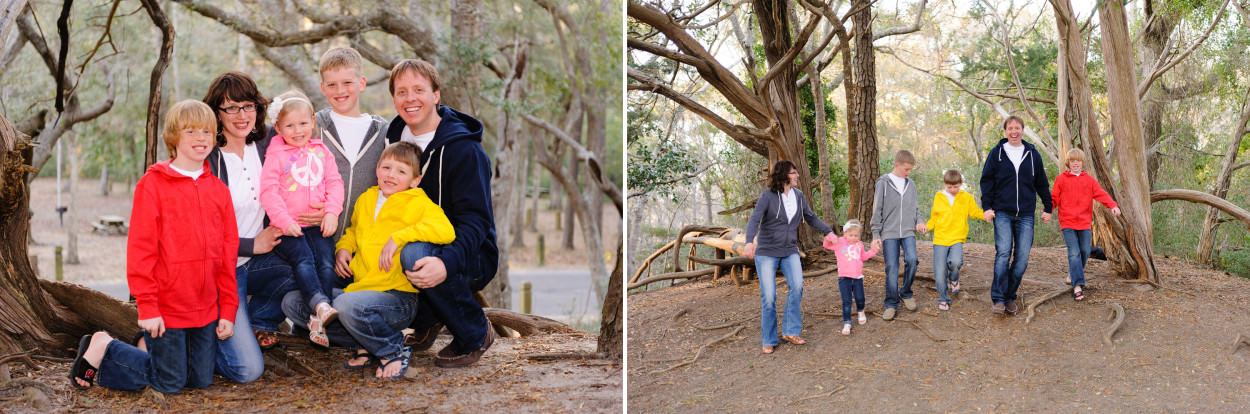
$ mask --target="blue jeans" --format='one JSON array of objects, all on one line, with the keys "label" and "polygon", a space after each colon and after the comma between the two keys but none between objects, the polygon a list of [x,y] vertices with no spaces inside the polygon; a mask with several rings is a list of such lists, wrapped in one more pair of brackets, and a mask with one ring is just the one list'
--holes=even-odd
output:
[{"label": "blue jeans", "polygon": [[774,346],[778,344],[777,322],[775,306],[776,296],[776,273],[779,267],[784,275],[789,290],[787,295],[782,322],[782,334],[789,336],[798,336],[802,329],[802,322],[801,305],[803,290],[803,278],[801,264],[798,252],[782,258],[767,256],[757,254],[755,258],[756,270],[758,274],[761,294],[761,333],[764,346]]},{"label": "blue jeans", "polygon": [[862,279],[839,277],[838,283],[842,301],[842,322],[845,324],[851,324],[852,304],[852,297],[856,306],[855,311],[860,312],[864,311],[866,305],[864,292],[863,281]]},{"label": "blue jeans", "polygon": [[[282,259],[273,254],[261,254],[253,257],[236,271],[247,273],[239,278],[240,285],[247,285],[247,309],[252,329],[271,332],[276,331],[285,318],[281,306],[284,296],[289,292],[296,289],[296,285],[291,267]],[[245,296],[240,296],[241,303]]]},{"label": "blue jeans", "polygon": [[998,304],[1017,300],[1016,294],[1028,265],[1028,260],[1034,234],[1034,215],[1014,215],[1006,213],[996,213],[994,220],[995,253],[994,274],[991,287],[991,295],[993,303]]},{"label": "blue jeans", "polygon": [[154,338],[146,332],[144,338],[148,351],[144,351],[118,340],[109,342],[99,369],[98,382],[103,387],[124,390],[137,390],[147,386],[163,393],[175,393],[184,388],[205,388],[213,383],[213,363],[216,345],[216,320],[203,327],[196,328],[166,329],[161,338]]},{"label": "blue jeans", "polygon": [[272,252],[284,260],[293,268],[296,284],[305,297],[311,308],[320,303],[330,301],[329,293],[335,286],[336,275],[333,268],[334,264],[334,245],[332,239],[323,237],[319,226],[301,227],[304,235],[300,237],[282,236],[279,243],[274,247]]},{"label": "blue jeans", "polygon": [[[383,292],[366,290],[336,294],[332,305],[340,312],[337,320],[325,326],[332,345],[363,348],[379,358],[388,360],[397,358],[401,355],[404,339],[403,329],[408,327],[415,315],[417,307],[417,293],[392,290]],[[313,310],[301,300],[298,292],[290,292],[284,302],[284,310],[289,310],[288,316],[294,323],[306,329],[305,324]]]},{"label": "blue jeans", "polygon": [[[312,313],[312,309],[304,298],[302,293],[297,290],[292,290],[285,295],[281,304],[282,310],[286,318],[292,322],[292,333],[297,336],[308,336],[307,324]],[[339,311],[339,316],[336,320],[323,326],[331,346],[360,348],[359,344],[343,325],[340,320],[345,316],[344,309],[335,308]],[[330,297],[334,300],[345,292],[340,289],[332,289]]]},{"label": "blue jeans", "polygon": [[[886,308],[897,308],[901,299],[908,299],[913,297],[912,286],[918,261],[915,240],[914,236],[905,238],[889,239],[882,239],[882,248],[884,263],[884,268],[886,277],[885,298],[884,304]],[[903,256],[904,266],[902,286],[899,286],[898,273],[898,264],[900,248]]]},{"label": "blue jeans", "polygon": [[939,303],[945,303],[949,304],[951,302],[947,288],[948,282],[958,282],[960,269],[963,263],[963,257],[962,250],[963,243],[955,243],[951,246],[933,245],[933,272],[936,283],[936,287],[939,293]]},{"label": "blue jeans", "polygon": [[216,372],[236,382],[243,383],[254,381],[263,374],[264,362],[259,345],[252,331],[248,316],[248,310],[246,304],[246,295],[248,272],[245,265],[236,268],[236,278],[240,303],[237,310],[233,327],[233,335],[225,340],[218,340],[214,359]]},{"label": "blue jeans", "polygon": [[[486,338],[488,321],[481,306],[473,297],[473,292],[482,289],[495,275],[485,275],[483,259],[471,258],[461,265],[462,271],[455,275],[448,275],[445,281],[432,288],[420,289],[417,313],[410,327],[419,332],[423,332],[438,323],[443,323],[455,338],[449,346],[457,356],[473,352],[481,348]],[[401,265],[406,269],[411,269],[416,260],[422,257],[438,255],[440,247],[426,242],[407,243],[401,250]]]},{"label": "blue jeans", "polygon": [[1073,287],[1085,285],[1084,267],[1090,255],[1091,249],[1091,229],[1077,230],[1064,228],[1062,232],[1067,249],[1067,255],[1070,279]]}]

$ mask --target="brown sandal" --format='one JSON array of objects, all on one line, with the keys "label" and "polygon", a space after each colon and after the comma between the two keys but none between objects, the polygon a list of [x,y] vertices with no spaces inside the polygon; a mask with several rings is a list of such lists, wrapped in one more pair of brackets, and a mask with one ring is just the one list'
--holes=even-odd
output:
[{"label": "brown sandal", "polygon": [[762,352],[765,354],[771,354],[775,351],[775,346],[768,346],[766,345],[762,347]]},{"label": "brown sandal", "polygon": [[278,338],[275,332],[270,331],[254,330],[254,334],[259,345],[262,350],[270,349],[277,345],[278,341]]},{"label": "brown sandal", "polygon": [[802,345],[806,343],[804,339],[798,336],[781,335],[781,339],[796,345]]}]

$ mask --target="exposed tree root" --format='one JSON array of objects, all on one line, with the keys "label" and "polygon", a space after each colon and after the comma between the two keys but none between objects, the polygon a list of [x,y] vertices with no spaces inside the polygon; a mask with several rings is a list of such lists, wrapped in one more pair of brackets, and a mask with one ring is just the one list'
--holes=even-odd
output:
[{"label": "exposed tree root", "polygon": [[1250,347],[1250,336],[1243,334],[1238,334],[1238,335],[1233,344],[1230,352],[1235,354],[1242,344]]},{"label": "exposed tree root", "polygon": [[747,328],[745,326],[741,326],[731,332],[721,337],[715,339],[703,345],[695,354],[693,358],[687,361],[676,364],[664,369],[653,372],[655,374],[666,372],[682,367],[693,364],[700,358],[704,351],[708,349],[712,346],[733,337]]},{"label": "exposed tree root", "polygon": [[896,318],[895,320],[909,323],[914,326],[931,339],[936,342],[942,342],[950,340],[950,339],[939,338],[930,332],[917,321],[909,319],[902,319]]},{"label": "exposed tree root", "polygon": [[683,316],[687,314],[689,312],[689,308],[683,308],[675,314],[671,319],[675,322]]},{"label": "exposed tree root", "polygon": [[703,270],[667,273],[650,277],[627,285],[627,289],[634,289],[657,281],[677,279],[693,279],[699,277],[711,275],[715,274],[715,268],[701,269]]},{"label": "exposed tree root", "polygon": [[1112,309],[1112,321],[1109,327],[1104,331],[1103,338],[1104,343],[1113,348],[1114,348],[1113,336],[1122,324],[1125,318],[1125,311],[1122,305],[1117,302],[1110,305]]},{"label": "exposed tree root", "polygon": [[644,260],[641,264],[638,269],[630,280],[631,283],[635,282],[640,278],[644,271],[648,270],[652,261],[662,255],[662,254],[676,245],[676,241],[670,241],[670,242],[658,249]]},{"label": "exposed tree root", "polygon": [[1177,292],[1192,297],[1197,297],[1197,295],[1193,293],[1168,286],[1164,285],[1161,283],[1145,279],[1114,279],[1122,283],[1139,284],[1148,284],[1156,288]]},{"label": "exposed tree root", "polygon": [[714,326],[696,326],[694,327],[700,330],[714,330],[726,328],[741,324],[745,322],[750,321],[756,317],[752,316],[750,317],[744,318],[736,321]]},{"label": "exposed tree root", "polygon": [[791,405],[797,404],[804,401],[813,399],[824,398],[829,397],[845,389],[847,387],[844,385],[840,385],[832,391],[828,393],[814,395],[798,399],[791,403]]},{"label": "exposed tree root", "polygon": [[1039,299],[1027,305],[1026,310],[1026,316],[1025,323],[1029,324],[1034,317],[1036,308],[1041,304],[1052,299],[1063,295],[1071,291],[1071,288],[1065,287],[1049,292]]},{"label": "exposed tree root", "polygon": [[601,354],[590,352],[563,352],[559,353],[539,353],[522,355],[522,358],[532,361],[545,361],[568,360],[575,360],[598,359],[602,358]]},{"label": "exposed tree root", "polygon": [[574,330],[567,325],[555,320],[535,315],[525,314],[497,308],[483,308],[484,312],[492,324],[509,328],[517,332],[523,337],[549,333],[556,333],[573,332]]},{"label": "exposed tree root", "polygon": [[0,365],[6,364],[12,361],[17,360],[22,362],[29,368],[33,370],[39,368],[37,364],[35,364],[31,358],[31,354],[39,348],[37,348],[27,351],[11,354],[0,357]]}]

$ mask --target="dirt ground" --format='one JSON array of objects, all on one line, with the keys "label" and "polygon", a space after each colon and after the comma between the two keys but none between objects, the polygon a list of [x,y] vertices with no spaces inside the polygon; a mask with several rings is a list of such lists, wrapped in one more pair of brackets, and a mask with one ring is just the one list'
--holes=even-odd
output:
[{"label": "dirt ground", "polygon": [[[324,350],[310,346],[306,339],[283,336],[280,346],[266,353],[266,374],[256,382],[239,385],[219,376],[212,387],[159,398],[144,393],[97,389],[76,392],[66,379],[70,360],[46,356],[36,360],[40,367],[34,371],[21,364],[8,364],[14,379],[34,379],[50,386],[54,393],[46,406],[22,397],[23,387],[0,386],[0,412],[43,412],[54,410],[115,412],[152,411],[162,408],[174,412],[275,412],[297,408],[320,412],[478,412],[491,409],[502,412],[619,412],[622,408],[623,383],[621,362],[594,359],[545,361],[531,360],[530,356],[547,353],[594,353],[598,336],[586,333],[552,334],[531,337],[499,338],[478,364],[464,369],[435,368],[432,354],[452,340],[445,331],[430,352],[416,354],[404,380],[384,381],[372,378],[373,370],[350,371],[341,367],[350,355],[343,349]],[[78,203],[79,265],[64,265],[64,279],[73,282],[125,280],[124,236],[92,235],[90,223],[107,214],[129,218],[130,196],[116,183],[113,194],[107,197],[97,195],[98,181],[84,181]],[[55,179],[37,179],[32,186],[32,235],[37,245],[30,246],[30,254],[38,256],[38,268],[44,278],[54,278],[53,246],[65,244],[68,230],[57,225]],[[555,213],[544,210],[537,223],[539,232],[547,235],[547,268],[585,267],[586,258],[579,233],[575,238],[575,251],[559,250],[559,232],[555,230]],[[526,248],[514,248],[511,264],[516,269],[538,269],[535,234],[527,234]],[[604,248],[615,248],[620,222],[609,206],[605,211]],[[62,195],[63,204],[70,204],[68,193]],[[71,356],[73,350],[58,350]]]},{"label": "dirt ground", "polygon": [[[914,313],[901,308],[895,321],[882,321],[884,290],[881,261],[868,262],[865,283],[869,323],[854,326],[851,336],[841,336],[841,305],[835,274],[806,279],[803,300],[805,345],[781,344],[771,356],[760,352],[759,289],[755,281],[738,287],[729,279],[697,281],[628,296],[628,399],[630,412],[830,412],[1134,412],[1250,412],[1250,346],[1233,347],[1238,334],[1250,335],[1250,280],[1164,256],[1154,259],[1167,290],[1115,280],[1106,262],[1090,260],[1086,301],[1076,303],[1068,293],[1039,305],[1031,324],[1024,313],[1009,317],[991,314],[989,292],[994,252],[993,245],[966,245],[961,281],[965,292],[957,295],[949,312],[937,311],[935,283],[918,279],[913,287],[920,308]],[[1024,305],[1062,287],[1066,271],[1066,251],[1061,247],[1034,248],[1021,292]],[[1127,313],[1110,346],[1103,342],[1104,331],[1111,325],[1112,303],[1121,304]],[[932,275],[931,243],[919,245],[919,275]],[[814,269],[813,260],[832,263],[833,255],[822,252],[804,261],[804,269]],[[724,337],[723,341],[705,349],[694,364],[669,369],[694,357],[703,345]],[[788,291],[783,281],[778,288],[778,312]]]}]

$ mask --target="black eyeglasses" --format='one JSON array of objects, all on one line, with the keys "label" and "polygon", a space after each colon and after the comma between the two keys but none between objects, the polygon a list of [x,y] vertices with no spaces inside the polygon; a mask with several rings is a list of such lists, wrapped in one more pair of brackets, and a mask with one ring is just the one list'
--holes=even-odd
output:
[{"label": "black eyeglasses", "polygon": [[254,104],[248,104],[241,106],[236,106],[224,107],[218,108],[228,114],[237,114],[241,110],[248,113],[254,113],[258,107]]}]

